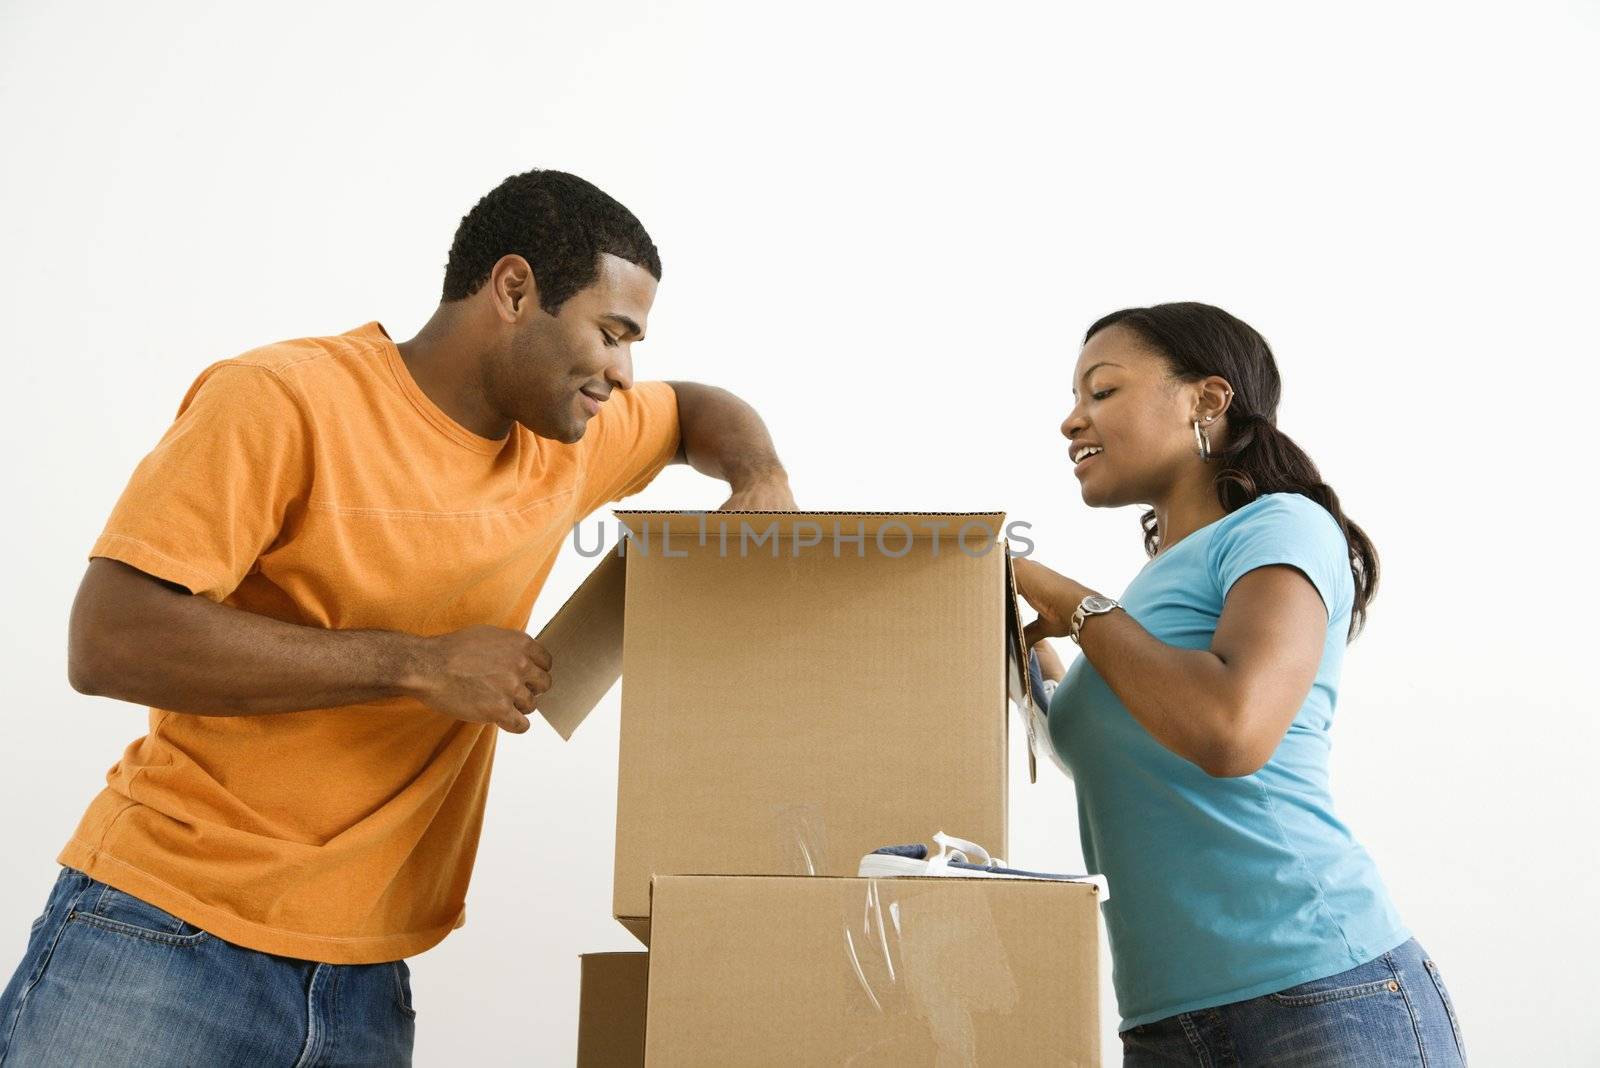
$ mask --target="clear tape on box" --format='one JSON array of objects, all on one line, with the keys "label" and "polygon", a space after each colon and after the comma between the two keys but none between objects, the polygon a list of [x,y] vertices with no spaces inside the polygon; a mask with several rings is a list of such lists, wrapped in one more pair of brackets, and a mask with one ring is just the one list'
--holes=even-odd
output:
[{"label": "clear tape on box", "polygon": [[[1017,989],[986,897],[977,894],[963,904],[957,921],[921,922],[913,901],[919,890],[917,883],[896,884],[894,880],[866,879],[861,910],[842,917],[842,938],[846,962],[861,991],[848,1010],[892,1018],[927,1034],[940,1064],[973,1064],[974,1045],[973,1013],[1008,1012],[1017,1004]],[[781,835],[789,846],[789,873],[812,877],[830,870],[825,822],[819,804],[794,804],[774,811]],[[872,1062],[874,1053],[906,1052],[903,1029],[885,1028],[881,1041],[857,1053],[854,1063]],[[941,913],[952,906],[947,896],[941,903]]]},{"label": "clear tape on box", "polygon": [[804,803],[784,806],[775,810],[779,839],[788,845],[787,874],[812,876],[829,873],[826,827],[820,804]]},{"label": "clear tape on box", "polygon": [[976,1064],[976,1015],[1010,1014],[1018,1006],[1018,989],[986,895],[962,895],[958,904],[947,894],[942,898],[937,921],[925,920],[915,905],[917,895],[938,891],[922,881],[864,880],[860,913],[845,918],[842,931],[843,950],[860,992],[848,1011],[872,1013],[886,1019],[880,1037],[848,1059],[845,1064],[891,1063],[921,1045],[938,1066]]},{"label": "clear tape on box", "polygon": [[[896,1064],[918,1050],[917,1062],[948,1066],[977,1064],[975,1017],[1012,1013],[1019,1003],[1018,987],[987,896],[980,893],[952,895],[922,879],[869,878],[861,880],[862,896],[859,907],[851,905],[839,921],[843,963],[855,980],[845,1011],[854,1017],[867,1014],[881,1018],[883,1026],[870,1029],[874,1039],[842,1063],[858,1066]],[[788,848],[788,870],[791,875],[816,876],[830,872],[825,819],[818,804],[793,804],[773,810],[777,827]],[[918,908],[919,896],[938,894],[938,909]]]}]

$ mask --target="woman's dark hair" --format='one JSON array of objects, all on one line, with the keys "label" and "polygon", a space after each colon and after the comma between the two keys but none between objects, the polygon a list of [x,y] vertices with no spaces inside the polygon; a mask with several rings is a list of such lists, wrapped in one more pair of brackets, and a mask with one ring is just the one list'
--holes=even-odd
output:
[{"label": "woman's dark hair", "polygon": [[[1265,339],[1251,326],[1220,308],[1193,301],[1119,310],[1098,320],[1088,329],[1084,341],[1115,324],[1130,330],[1167,362],[1175,379],[1194,383],[1214,374],[1227,380],[1234,393],[1224,416],[1231,440],[1223,448],[1212,447],[1211,455],[1221,467],[1213,480],[1219,501],[1228,514],[1269,492],[1295,492],[1312,499],[1330,513],[1345,533],[1355,585],[1354,605],[1347,641],[1353,640],[1365,624],[1367,606],[1377,590],[1380,565],[1375,547],[1362,529],[1344,514],[1337,495],[1323,480],[1311,458],[1275,424],[1282,386],[1274,357]],[[1141,517],[1146,553],[1154,557],[1160,547],[1155,511],[1149,510]]]},{"label": "woman's dark hair", "polygon": [[448,258],[442,292],[442,303],[464,299],[480,289],[501,257],[514,253],[525,257],[532,270],[543,311],[555,315],[568,298],[591,285],[598,275],[599,255],[606,252],[645,268],[659,281],[663,272],[657,248],[639,220],[622,204],[586,180],[566,172],[537,169],[509,177],[479,200],[458,226]]}]

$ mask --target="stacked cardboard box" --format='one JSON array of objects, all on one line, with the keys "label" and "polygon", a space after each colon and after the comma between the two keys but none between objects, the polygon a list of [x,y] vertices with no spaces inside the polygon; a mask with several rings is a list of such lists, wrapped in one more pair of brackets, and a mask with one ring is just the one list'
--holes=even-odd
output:
[{"label": "stacked cardboard box", "polygon": [[611,1038],[634,1035],[606,1014],[640,1004],[638,979],[649,969],[642,1055],[647,1064],[1099,1064],[1097,896],[1090,885],[999,879],[856,879],[859,858],[882,845],[926,841],[938,829],[1006,851],[1008,697],[1025,699],[1025,658],[1000,513],[701,513],[617,512],[631,536],[601,563],[540,635],[558,666],[541,711],[566,738],[621,674],[623,687],[613,914],[652,951],[620,962],[584,957],[580,1057],[584,1063],[640,1063],[632,1037],[621,1060],[600,1060],[599,1027]]}]

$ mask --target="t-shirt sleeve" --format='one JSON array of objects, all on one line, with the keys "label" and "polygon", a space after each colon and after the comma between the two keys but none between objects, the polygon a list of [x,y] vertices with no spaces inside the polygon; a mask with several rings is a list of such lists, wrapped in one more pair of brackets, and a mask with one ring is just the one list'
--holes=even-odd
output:
[{"label": "t-shirt sleeve", "polygon": [[676,391],[665,381],[636,382],[629,390],[616,390],[589,423],[579,445],[585,461],[580,490],[580,515],[585,515],[607,502],[618,500],[642,490],[671,461],[679,448],[680,436]]},{"label": "t-shirt sleeve", "polygon": [[267,367],[223,362],[207,368],[192,385],[173,422],[152,451],[139,463],[88,556],[115,559],[216,601],[226,598],[256,565],[258,559],[279,536],[289,509],[310,491],[310,437],[305,413],[288,385]]},{"label": "t-shirt sleeve", "polygon": [[1298,493],[1274,493],[1247,505],[1249,512],[1228,517],[1209,547],[1211,571],[1223,600],[1237,580],[1252,569],[1275,564],[1292,565],[1309,578],[1321,596],[1331,620],[1351,610],[1354,592],[1346,539],[1332,515],[1315,501]]}]

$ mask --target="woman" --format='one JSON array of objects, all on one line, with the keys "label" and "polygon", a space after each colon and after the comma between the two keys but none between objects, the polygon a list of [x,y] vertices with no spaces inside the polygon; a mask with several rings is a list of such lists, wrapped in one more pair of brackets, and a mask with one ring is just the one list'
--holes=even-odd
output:
[{"label": "woman", "polygon": [[1328,787],[1329,732],[1345,644],[1359,631],[1379,576],[1376,551],[1306,455],[1274,424],[1281,383],[1269,346],[1253,328],[1219,308],[1193,302],[1116,311],[1090,327],[1074,372],[1074,406],[1062,425],[1084,501],[1092,507],[1151,506],[1142,518],[1148,561],[1116,602],[1029,559],[1015,560],[1019,591],[1038,613],[1027,640],[1070,635],[1083,650],[1049,701],[1049,737],[1076,782],[1083,849],[1090,871],[1105,873],[1114,892],[1105,906],[1126,1065],[1464,1065],[1455,1017],[1438,970],[1398,917],[1369,857],[1334,814]]}]

